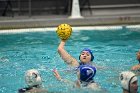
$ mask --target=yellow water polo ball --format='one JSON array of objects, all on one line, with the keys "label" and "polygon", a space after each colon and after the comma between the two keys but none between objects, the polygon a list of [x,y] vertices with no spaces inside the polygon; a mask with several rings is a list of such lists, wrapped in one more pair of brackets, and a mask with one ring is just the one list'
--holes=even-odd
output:
[{"label": "yellow water polo ball", "polygon": [[71,26],[68,24],[60,24],[57,28],[56,32],[57,34],[60,38],[60,39],[65,40],[66,40],[71,36],[72,30]]}]

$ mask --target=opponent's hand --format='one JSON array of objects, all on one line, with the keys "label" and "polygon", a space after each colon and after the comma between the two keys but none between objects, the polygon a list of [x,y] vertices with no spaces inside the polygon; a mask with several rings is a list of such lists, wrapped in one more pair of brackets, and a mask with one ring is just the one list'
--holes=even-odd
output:
[{"label": "opponent's hand", "polygon": [[56,69],[53,69],[54,76],[59,80],[61,80],[61,76],[60,75]]}]

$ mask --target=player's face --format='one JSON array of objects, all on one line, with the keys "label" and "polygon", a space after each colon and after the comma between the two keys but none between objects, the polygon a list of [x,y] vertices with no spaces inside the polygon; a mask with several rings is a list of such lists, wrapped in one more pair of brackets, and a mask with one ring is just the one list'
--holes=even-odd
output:
[{"label": "player's face", "polygon": [[83,51],[80,55],[80,61],[86,63],[86,62],[90,62],[91,60],[91,54],[87,51]]}]

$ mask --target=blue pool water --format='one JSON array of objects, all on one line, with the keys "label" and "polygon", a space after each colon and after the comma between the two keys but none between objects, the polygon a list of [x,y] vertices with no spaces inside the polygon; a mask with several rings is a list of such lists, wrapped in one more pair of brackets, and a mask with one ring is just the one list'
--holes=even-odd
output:
[{"label": "blue pool water", "polygon": [[[70,84],[66,84],[58,81],[53,77],[52,69],[57,68],[63,78],[70,79],[68,80],[75,81],[77,76],[73,73],[67,71],[68,67],[63,61],[60,57],[57,52],[57,47],[60,41],[54,31],[46,31],[44,32],[23,32],[25,33],[0,34],[0,93],[17,93],[18,89],[26,86],[24,79],[24,75],[25,71],[29,69],[34,68],[39,70],[42,76],[44,82],[43,83],[44,87],[50,91],[48,92],[57,93],[93,93],[89,90],[80,89],[73,88]],[[95,81],[99,83],[103,89],[104,89],[109,93],[120,93],[122,92],[120,84],[118,77],[121,71],[130,70],[131,66],[132,66],[138,63],[136,59],[136,53],[140,48],[140,28],[125,28],[120,29],[112,29],[110,28],[102,30],[95,29],[93,30],[86,30],[74,31],[70,39],[68,40],[65,49],[71,54],[78,60],[79,54],[82,49],[86,47],[92,49],[95,57],[94,61],[97,65],[102,66],[107,68],[105,69],[98,69],[97,73],[95,77]]]}]

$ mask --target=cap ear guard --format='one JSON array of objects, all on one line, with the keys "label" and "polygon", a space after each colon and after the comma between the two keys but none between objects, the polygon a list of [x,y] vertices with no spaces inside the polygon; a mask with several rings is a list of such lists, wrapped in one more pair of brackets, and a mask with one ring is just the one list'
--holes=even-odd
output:
[{"label": "cap ear guard", "polygon": [[126,82],[127,78],[124,77],[123,74],[120,74],[119,80],[121,81],[121,84],[124,89],[128,90],[128,82]]}]

